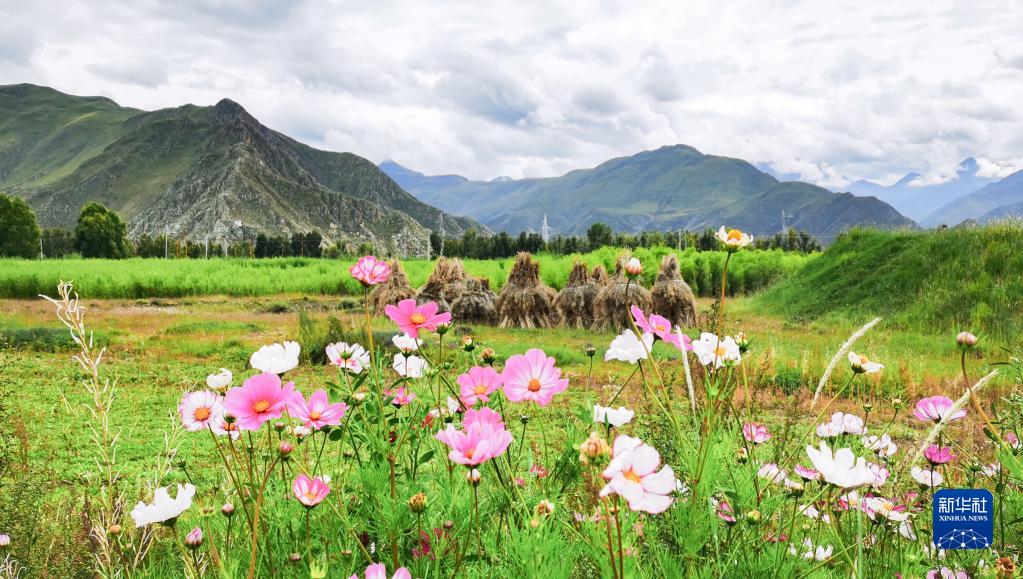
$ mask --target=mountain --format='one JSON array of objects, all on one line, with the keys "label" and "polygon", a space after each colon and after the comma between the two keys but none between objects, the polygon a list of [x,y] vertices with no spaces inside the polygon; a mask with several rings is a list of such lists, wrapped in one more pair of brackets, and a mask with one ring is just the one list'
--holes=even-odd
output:
[{"label": "mountain", "polygon": [[[354,154],[320,151],[263,126],[242,107],[227,98],[210,107],[188,105],[151,112],[122,107],[107,98],[71,96],[46,87],[24,84],[0,86],[0,190],[26,198],[44,226],[73,226],[81,207],[88,201],[98,201],[122,213],[132,235],[169,233],[181,239],[250,239],[257,233],[286,234],[319,230],[328,241],[375,242],[385,245],[420,243],[441,221],[442,212],[411,196],[371,162]],[[455,234],[480,225],[470,219],[444,215],[445,230]]]},{"label": "mountain", "polygon": [[975,218],[982,222],[1012,215],[1023,215],[1023,171],[1018,171],[977,191],[951,202],[925,217],[923,222],[931,227],[942,224],[955,225],[967,218]]},{"label": "mountain", "polygon": [[836,193],[802,182],[781,182],[742,160],[704,154],[688,145],[674,145],[610,160],[592,169],[575,170],[560,177],[488,181],[472,181],[456,176],[430,177],[388,161],[380,167],[412,194],[431,205],[478,219],[492,229],[513,232],[538,229],[545,215],[552,230],[559,234],[581,234],[594,222],[605,222],[617,231],[637,232],[646,229],[700,229],[725,224],[763,235],[782,230],[782,212],[789,214],[788,225],[808,231],[826,242],[851,225],[867,224],[890,228],[916,225],[880,200]]},{"label": "mountain", "polygon": [[963,160],[957,168],[956,175],[948,181],[938,184],[925,184],[923,176],[911,172],[892,185],[885,186],[866,180],[854,181],[845,188],[849,191],[860,196],[874,196],[891,205],[905,215],[919,221],[939,208],[996,181],[995,179],[978,176],[978,165],[975,159],[971,157]]}]

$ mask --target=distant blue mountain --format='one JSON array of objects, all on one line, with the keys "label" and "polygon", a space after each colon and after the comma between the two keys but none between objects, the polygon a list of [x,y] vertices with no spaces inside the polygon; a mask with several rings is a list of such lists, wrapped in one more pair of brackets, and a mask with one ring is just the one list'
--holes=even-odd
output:
[{"label": "distant blue mountain", "polygon": [[924,218],[924,222],[929,226],[944,224],[952,226],[966,219],[976,219],[982,222],[1012,216],[1023,216],[1023,171],[1018,171],[999,181],[989,184],[977,191],[962,197],[940,208]]},{"label": "distant blue mountain", "polygon": [[916,173],[909,173],[894,184],[887,186],[864,180],[855,181],[844,188],[854,194],[864,196],[874,196],[891,205],[905,215],[926,225],[926,217],[939,208],[998,180],[977,176],[978,166],[976,161],[973,157],[962,160],[954,177],[945,183],[930,185],[921,185],[922,176]]}]

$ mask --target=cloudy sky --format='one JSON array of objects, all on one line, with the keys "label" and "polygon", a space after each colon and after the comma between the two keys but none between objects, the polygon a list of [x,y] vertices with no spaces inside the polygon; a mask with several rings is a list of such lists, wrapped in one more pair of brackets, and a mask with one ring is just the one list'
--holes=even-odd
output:
[{"label": "cloudy sky", "polygon": [[378,162],[389,158],[426,173],[457,173],[475,178],[549,176],[665,144],[686,143],[709,153],[740,157],[835,188],[856,177],[889,182],[912,170],[940,182],[967,156],[977,156],[985,173],[998,176],[1023,167],[1023,3],[1016,0],[910,0],[892,1],[702,0],[606,2],[355,2],[234,0],[112,1],[0,0],[0,84],[32,82],[75,94],[108,96],[125,106],[152,109],[189,103],[212,104],[226,96],[238,101],[266,125],[321,148],[358,153]]}]

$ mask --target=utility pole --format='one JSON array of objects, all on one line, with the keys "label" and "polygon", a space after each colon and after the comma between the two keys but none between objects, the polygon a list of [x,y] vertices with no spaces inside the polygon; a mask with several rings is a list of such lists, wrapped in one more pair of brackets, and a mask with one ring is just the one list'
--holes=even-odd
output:
[{"label": "utility pole", "polygon": [[39,255],[40,259],[44,259],[43,244],[43,237],[44,236],[40,235],[40,251]]},{"label": "utility pole", "polygon": [[440,244],[439,257],[444,257],[444,243],[445,239],[444,220],[444,214],[441,212],[439,221],[440,237]]}]

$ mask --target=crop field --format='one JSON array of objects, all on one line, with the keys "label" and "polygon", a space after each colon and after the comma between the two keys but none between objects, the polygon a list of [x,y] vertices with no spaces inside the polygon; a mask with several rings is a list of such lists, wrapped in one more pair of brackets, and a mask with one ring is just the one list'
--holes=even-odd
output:
[{"label": "crop field", "polygon": [[[1020,287],[1010,277],[1016,263],[1004,231],[983,231],[940,240],[909,234],[856,233],[818,256],[772,252],[681,252],[680,271],[697,296],[695,321],[680,329],[694,344],[684,355],[665,334],[645,348],[636,333],[657,333],[637,326],[518,328],[454,320],[442,336],[430,322],[388,311],[367,316],[362,287],[347,271],[354,259],[0,261],[0,532],[17,539],[1,556],[26,576],[347,577],[378,561],[417,577],[835,577],[926,576],[930,570],[990,571],[997,560],[976,551],[931,549],[931,500],[939,488],[987,487],[995,498],[997,555],[1019,561],[1023,523],[1019,445],[1012,442],[1023,421],[1016,319],[1007,313]],[[232,438],[182,419],[222,367],[234,374],[222,405],[275,374],[253,353],[266,345],[291,341],[302,349],[282,375],[312,404],[316,389],[346,408],[338,422],[303,432],[311,406],[294,406]],[[927,313],[913,295],[940,296],[954,284],[886,273],[881,257],[943,260],[942,243],[965,243],[977,236],[984,273],[963,295],[974,302]],[[194,495],[188,506],[162,522],[137,525],[137,503],[156,505],[161,487]],[[484,400],[473,400],[458,380],[472,369],[493,367],[504,382]],[[516,363],[530,349],[540,349],[561,376],[542,374],[514,389]],[[514,261],[465,261],[468,275],[486,276],[500,293],[516,266]],[[555,289],[565,289],[574,257],[539,256],[541,280]],[[419,376],[391,338],[418,322],[424,341],[412,355],[429,366]],[[651,288],[667,249],[636,252],[643,270],[634,282]],[[966,411],[963,419],[929,420],[921,405],[937,396]],[[85,317],[76,317],[72,302],[50,303],[60,279],[74,279]],[[339,368],[362,356],[332,358],[327,345],[361,343],[371,354],[357,367]],[[427,283],[435,262],[402,261],[413,288]],[[891,285],[906,289],[907,298],[854,300],[859,282],[893,295]],[[61,304],[74,329],[81,321],[93,344],[84,348],[55,316]],[[870,464],[838,465],[817,453],[845,448]],[[580,256],[584,262],[612,268],[619,252],[606,250]],[[594,404],[635,413],[594,423]],[[726,339],[736,350],[706,358],[705,344]],[[467,442],[448,431],[493,438],[498,448]],[[647,449],[643,465],[625,449],[631,439]],[[723,306],[717,293],[727,257],[728,288]],[[956,343],[961,329],[979,335],[976,346]],[[847,347],[842,345],[877,315],[882,318]],[[501,425],[472,426],[492,411]],[[879,452],[882,434],[898,450]],[[629,491],[630,477],[654,477]],[[953,260],[937,275],[951,275],[960,265]]]}]

